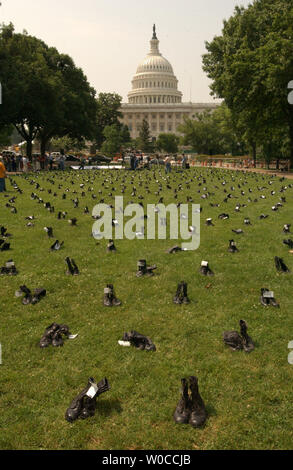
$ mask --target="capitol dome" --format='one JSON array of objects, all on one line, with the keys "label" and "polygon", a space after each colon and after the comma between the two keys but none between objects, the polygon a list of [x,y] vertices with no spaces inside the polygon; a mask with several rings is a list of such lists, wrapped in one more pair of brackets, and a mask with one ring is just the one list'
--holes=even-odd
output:
[{"label": "capitol dome", "polygon": [[132,89],[128,95],[129,103],[132,104],[159,104],[182,103],[182,93],[178,89],[178,80],[174,74],[173,69],[169,61],[163,57],[159,50],[159,40],[157,39],[156,30],[154,24],[153,32],[153,36],[150,42],[150,51],[144,60],[139,64],[135,75],[132,81]]}]

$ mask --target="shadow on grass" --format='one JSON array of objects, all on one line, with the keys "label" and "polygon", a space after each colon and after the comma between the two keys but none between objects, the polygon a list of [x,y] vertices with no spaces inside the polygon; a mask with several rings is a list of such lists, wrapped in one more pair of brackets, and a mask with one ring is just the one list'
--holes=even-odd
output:
[{"label": "shadow on grass", "polygon": [[114,400],[101,401],[97,401],[97,403],[96,412],[105,417],[109,416],[111,415],[113,411],[120,413],[122,412],[122,408],[120,403],[119,400],[113,399]]},{"label": "shadow on grass", "polygon": [[213,416],[217,416],[217,412],[215,408],[212,405],[208,404],[206,405],[205,405],[208,416],[208,418]]}]

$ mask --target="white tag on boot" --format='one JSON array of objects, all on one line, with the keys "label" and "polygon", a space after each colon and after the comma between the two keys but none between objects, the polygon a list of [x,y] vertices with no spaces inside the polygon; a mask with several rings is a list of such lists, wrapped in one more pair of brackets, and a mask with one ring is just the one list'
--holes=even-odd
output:
[{"label": "white tag on boot", "polygon": [[94,398],[94,397],[96,394],[98,390],[98,386],[96,384],[92,384],[92,385],[86,394],[89,398]]},{"label": "white tag on boot", "polygon": [[131,345],[132,344],[128,341],[118,341],[118,344],[121,346],[126,347],[130,347]]},{"label": "white tag on boot", "polygon": [[10,262],[6,262],[6,268],[10,268],[15,266],[15,263],[12,261],[8,261]]},{"label": "white tag on boot", "polygon": [[274,292],[272,291],[267,291],[269,292],[264,292],[263,295],[264,298],[274,298]]}]

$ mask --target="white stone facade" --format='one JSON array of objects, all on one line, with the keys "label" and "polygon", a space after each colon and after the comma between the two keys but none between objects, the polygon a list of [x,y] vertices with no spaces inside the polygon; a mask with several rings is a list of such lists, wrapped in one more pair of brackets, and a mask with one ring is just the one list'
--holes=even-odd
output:
[{"label": "white stone facade", "polygon": [[150,52],[143,61],[139,64],[135,75],[132,81],[132,89],[128,95],[128,104],[122,104],[121,111],[123,116],[120,121],[129,127],[130,133],[132,138],[138,138],[141,124],[144,118],[148,121],[152,137],[157,138],[160,133],[173,133],[180,135],[178,128],[179,124],[183,123],[185,117],[192,119],[196,118],[196,114],[208,109],[214,109],[218,106],[213,103],[182,103],[182,94],[178,89],[178,81],[173,71],[171,64],[162,55],[159,51],[159,42],[154,26],[154,33],[150,45]]}]

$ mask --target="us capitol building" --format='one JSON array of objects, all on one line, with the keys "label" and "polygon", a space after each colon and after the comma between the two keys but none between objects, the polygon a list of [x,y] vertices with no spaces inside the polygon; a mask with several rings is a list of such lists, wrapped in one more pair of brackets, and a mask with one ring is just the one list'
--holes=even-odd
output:
[{"label": "us capitol building", "polygon": [[135,75],[132,81],[132,89],[128,94],[128,104],[123,104],[120,110],[122,114],[121,122],[128,126],[132,138],[138,138],[140,129],[143,119],[148,121],[150,129],[150,133],[153,138],[157,138],[160,133],[174,133],[177,135],[181,135],[178,131],[178,126],[184,122],[184,117],[192,119],[196,118],[196,113],[215,109],[218,105],[214,103],[186,103],[182,102],[182,94],[178,89],[178,80],[174,74],[172,66],[168,60],[163,57],[159,50],[159,41],[156,34],[156,29],[154,24],[153,32],[153,36],[150,42],[150,51],[144,60],[139,64]]}]

